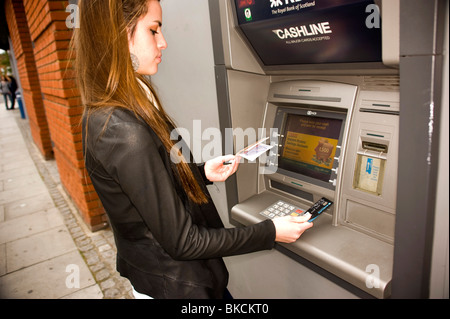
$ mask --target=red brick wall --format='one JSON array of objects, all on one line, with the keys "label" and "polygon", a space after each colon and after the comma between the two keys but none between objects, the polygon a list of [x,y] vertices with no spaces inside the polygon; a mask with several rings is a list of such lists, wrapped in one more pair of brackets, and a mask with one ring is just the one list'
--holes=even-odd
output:
[{"label": "red brick wall", "polygon": [[33,46],[33,50],[42,94],[42,98],[48,123],[54,153],[62,184],[79,210],[86,224],[94,230],[104,227],[106,219],[103,207],[94,190],[85,170],[82,149],[81,128],[80,124],[82,112],[81,100],[75,82],[74,73],[71,68],[69,52],[69,45],[72,34],[72,30],[67,27],[65,22],[70,13],[65,11],[69,1],[41,0],[23,0],[24,7]]},{"label": "red brick wall", "polygon": [[43,104],[41,92],[29,30],[24,8],[22,1],[5,0],[5,10],[8,27],[17,64],[21,84],[23,92],[23,100],[28,114],[31,133],[34,141],[46,159],[53,158],[53,153],[48,126]]}]

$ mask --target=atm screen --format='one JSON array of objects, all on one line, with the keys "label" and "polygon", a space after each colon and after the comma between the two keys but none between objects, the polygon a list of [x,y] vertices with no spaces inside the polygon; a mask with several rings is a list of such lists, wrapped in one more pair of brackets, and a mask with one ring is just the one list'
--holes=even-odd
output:
[{"label": "atm screen", "polygon": [[336,63],[377,62],[382,61],[381,40],[381,26],[379,10],[374,1],[364,0],[250,0],[234,0],[238,24],[249,43],[264,65],[271,66]]},{"label": "atm screen", "polygon": [[297,114],[287,114],[283,132],[284,139],[280,151],[280,156],[278,160],[278,167],[288,171],[300,174],[325,182],[329,182],[333,166],[337,148],[339,144],[341,133],[343,126],[343,119]]}]

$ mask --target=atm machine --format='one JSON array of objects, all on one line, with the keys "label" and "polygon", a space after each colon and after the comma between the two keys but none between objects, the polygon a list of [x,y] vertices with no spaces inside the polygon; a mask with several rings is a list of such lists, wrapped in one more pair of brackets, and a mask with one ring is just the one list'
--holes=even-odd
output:
[{"label": "atm machine", "polygon": [[[255,131],[262,137],[267,136],[272,149],[256,161],[243,160],[236,175],[225,182],[230,223],[236,226],[252,224],[289,213],[301,214],[322,197],[332,200],[333,205],[314,221],[314,227],[305,232],[294,244],[276,244],[276,251],[226,258],[231,273],[230,290],[236,298],[317,298],[362,297],[389,298],[391,291],[397,181],[399,118],[399,1],[332,0],[209,0],[220,124],[225,143],[235,142],[224,147],[233,152],[238,151],[236,132]],[[254,142],[249,135],[245,143]]]}]

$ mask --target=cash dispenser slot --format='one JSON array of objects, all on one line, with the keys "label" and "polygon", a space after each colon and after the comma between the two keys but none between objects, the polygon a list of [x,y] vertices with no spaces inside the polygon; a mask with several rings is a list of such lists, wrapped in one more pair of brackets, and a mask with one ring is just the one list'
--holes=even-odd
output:
[{"label": "cash dispenser slot", "polygon": [[363,141],[362,144],[362,148],[365,150],[367,150],[382,153],[387,153],[388,151],[388,145],[376,143],[365,141]]}]

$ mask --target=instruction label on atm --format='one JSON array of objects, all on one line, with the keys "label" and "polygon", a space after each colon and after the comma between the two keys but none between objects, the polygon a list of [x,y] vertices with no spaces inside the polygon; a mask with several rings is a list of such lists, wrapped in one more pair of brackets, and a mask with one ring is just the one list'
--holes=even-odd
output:
[{"label": "instruction label on atm", "polygon": [[373,159],[371,158],[367,158],[366,169],[366,173],[370,175],[372,171],[373,161]]},{"label": "instruction label on atm", "polygon": [[359,188],[370,192],[377,193],[380,173],[382,163],[382,159],[379,159],[365,156],[361,156],[360,160],[361,160],[360,172],[359,176],[358,185]]}]

